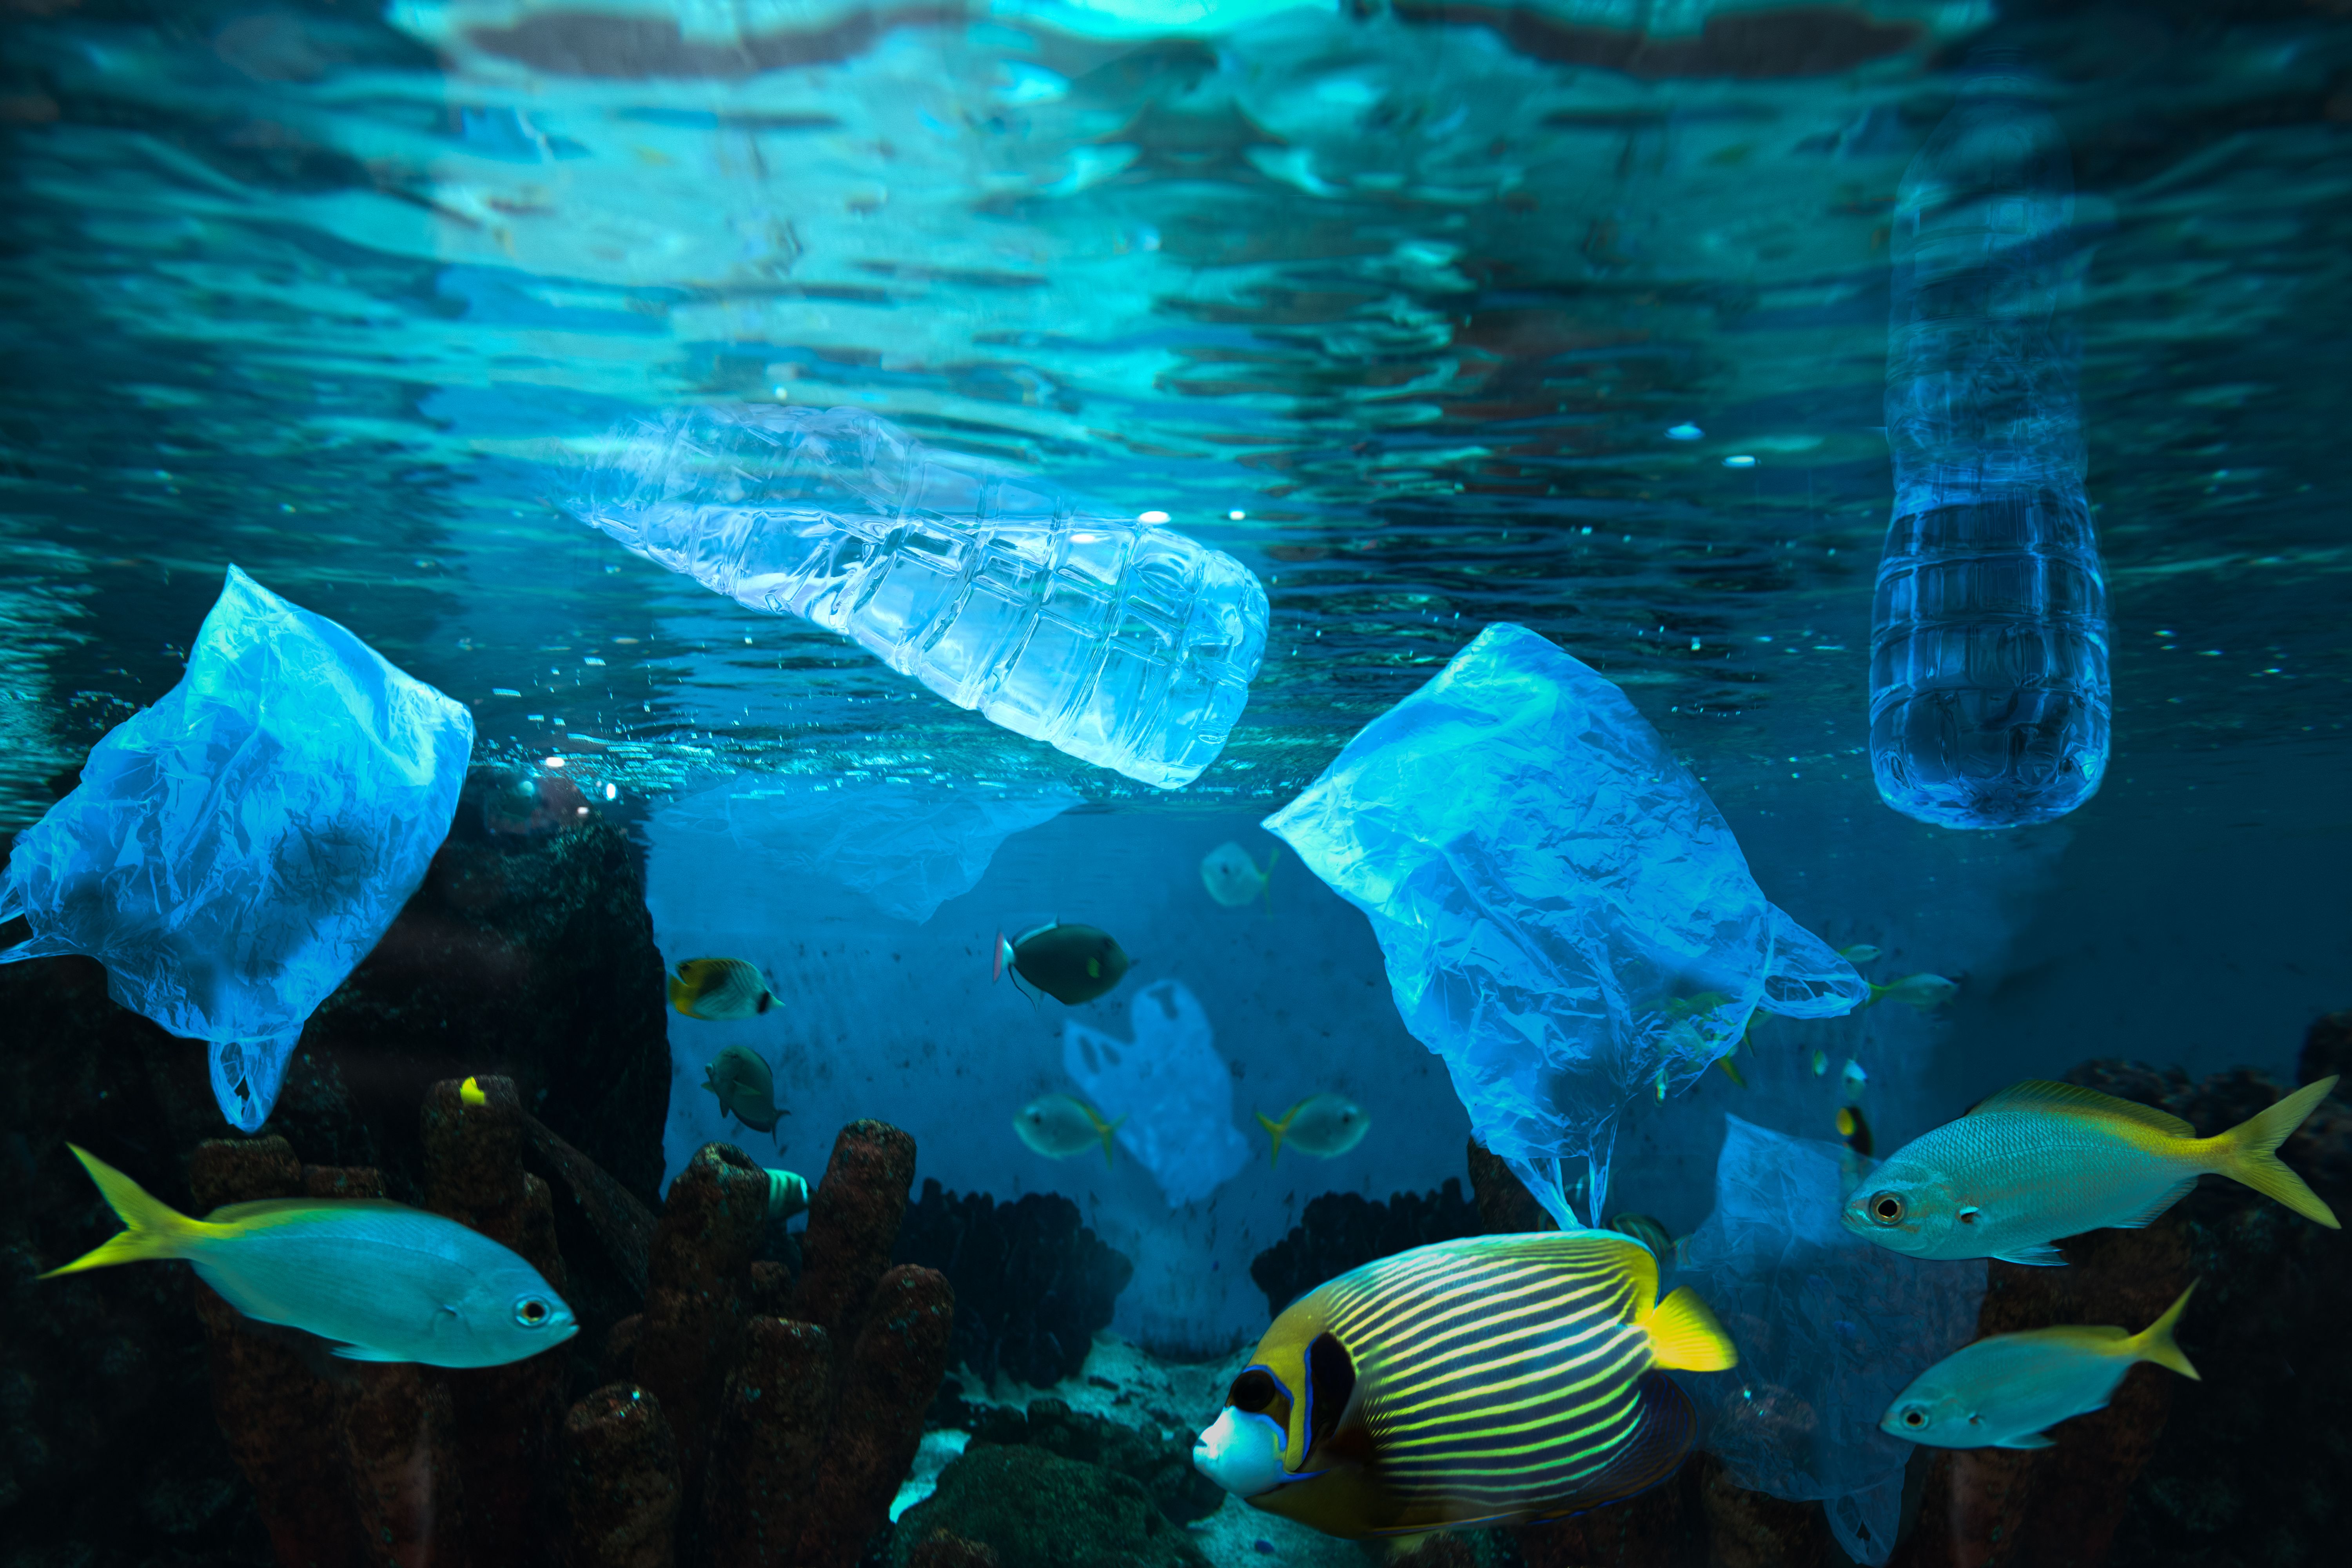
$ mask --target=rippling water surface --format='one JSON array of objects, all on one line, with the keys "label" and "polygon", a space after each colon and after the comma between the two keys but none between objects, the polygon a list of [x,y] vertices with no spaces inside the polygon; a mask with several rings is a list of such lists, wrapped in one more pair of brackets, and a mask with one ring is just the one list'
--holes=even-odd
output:
[{"label": "rippling water surface", "polygon": [[[5,376],[0,392],[0,826],[30,821],[95,736],[167,687],[230,559],[472,705],[490,747],[562,754],[639,799],[722,766],[1068,775],[1097,797],[1276,801],[1489,620],[1525,621],[1622,682],[1718,789],[1789,773],[1860,779],[1870,590],[1890,489],[1881,412],[1889,211],[1903,166],[1948,105],[1968,47],[2006,42],[2050,80],[2097,244],[2083,319],[2091,481],[2115,590],[2119,752],[2130,757],[2341,741],[2352,683],[2340,374],[2352,352],[2352,28],[2326,5],[1878,4],[1842,9],[1563,0],[1543,5],[908,5],[608,0],[289,5],[13,0],[6,8]],[[958,713],[827,635],[740,610],[630,556],[547,505],[563,455],[630,409],[699,398],[857,405],[1122,509],[1160,510],[1259,573],[1276,613],[1266,668],[1226,757],[1182,797],[1157,797]]]}]

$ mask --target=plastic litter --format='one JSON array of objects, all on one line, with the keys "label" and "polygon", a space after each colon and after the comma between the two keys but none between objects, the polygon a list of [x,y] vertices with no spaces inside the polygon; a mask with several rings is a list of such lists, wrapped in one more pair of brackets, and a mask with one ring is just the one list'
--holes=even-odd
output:
[{"label": "plastic litter", "polygon": [[616,426],[580,479],[569,510],[639,554],[761,612],[794,615],[852,640],[953,703],[1086,761],[1165,789],[1186,785],[1222,752],[1262,660],[1269,611],[1263,587],[1239,562],[1161,526],[1088,512],[1038,482],[931,450],[887,422],[862,411],[760,407],[677,409]]},{"label": "plastic litter", "polygon": [[1510,1164],[1564,1228],[1578,1228],[1563,1163],[1582,1156],[1590,1169],[1589,1207],[1603,1213],[1616,1119],[1632,1097],[1682,1089],[1735,1047],[1757,1006],[1796,1017],[1833,1016],[1863,1003],[1868,992],[1850,964],[1764,900],[1720,814],[1619,689],[1531,631],[1501,624],[1487,628],[1428,684],[1364,728],[1305,794],[1265,822],[1330,886],[1370,916],[1405,1026],[1446,1063],[1476,1138]]},{"label": "plastic litter", "polygon": [[1084,802],[1077,793],[1056,782],[1006,785],[886,780],[821,783],[796,778],[747,774],[672,803],[662,811],[662,831],[727,842],[725,863],[743,873],[787,885],[813,877],[857,891],[890,917],[922,925],[944,903],[976,886],[1003,839]]},{"label": "plastic litter", "polygon": [[1893,237],[1893,299],[1885,408],[1897,493],[1878,578],[1873,634],[1870,757],[1881,797],[1904,814],[1945,826],[1996,828],[2055,819],[2090,797],[2105,777],[2111,710],[2105,582],[2084,483],[2084,447],[2076,384],[2078,353],[2070,321],[2089,252],[2074,222],[2070,156],[2063,135],[2021,74],[1997,65],[1975,78],[1913,163],[1901,185]]},{"label": "plastic litter", "polygon": [[248,1133],[267,1121],[303,1022],[373,949],[421,882],[455,813],[475,731],[465,707],[394,668],[344,627],[278,597],[232,565],[174,689],[104,736],[88,756],[79,786],[16,840],[0,890],[0,920],[24,915],[32,938],[0,952],[0,962],[80,952],[106,964],[111,997],[175,1035],[209,1042],[212,1085],[224,1116]]},{"label": "plastic litter", "polygon": [[1127,1118],[1116,1133],[1117,1142],[1153,1175],[1172,1210],[1207,1197],[1248,1163],[1249,1145],[1233,1123],[1233,1078],[1229,1066],[1214,1048],[1213,1030],[1198,1001],[1181,983],[1165,979],[1138,993],[1129,1007],[1134,1040],[1124,1040],[1073,1021],[1065,1026],[1065,1068],[1106,1119]]},{"label": "plastic litter", "polygon": [[1878,1431],[1877,1423],[1895,1396],[1920,1371],[1973,1339],[1988,1278],[1983,1262],[1921,1264],[1892,1254],[1844,1231],[1839,1222],[1841,1145],[1774,1133],[1732,1116],[1718,1163],[1715,1211],[1681,1247],[1683,1265],[1672,1282],[1691,1285],[1707,1300],[1739,1348],[1740,1366],[1730,1375],[1682,1380],[1709,1425],[1704,1444],[1720,1457],[1734,1484],[1791,1500],[1822,1500],[1841,1545],[1860,1563],[1881,1564],[1894,1545],[1910,1446]]}]

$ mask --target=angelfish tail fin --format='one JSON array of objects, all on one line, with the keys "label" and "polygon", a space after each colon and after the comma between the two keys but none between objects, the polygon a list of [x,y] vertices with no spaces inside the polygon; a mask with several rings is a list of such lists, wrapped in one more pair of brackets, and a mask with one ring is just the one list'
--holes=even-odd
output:
[{"label": "angelfish tail fin", "polygon": [[139,1261],[169,1259],[187,1256],[191,1244],[219,1228],[187,1217],[149,1194],[132,1180],[79,1147],[68,1144],[109,1204],[128,1228],[79,1258],[38,1277],[46,1278]]},{"label": "angelfish tail fin", "polygon": [[1725,1370],[1737,1365],[1738,1357],[1735,1345],[1706,1303],[1689,1287],[1677,1288],[1654,1308],[1644,1324],[1651,1340],[1654,1363],[1660,1369],[1706,1372]]},{"label": "angelfish tail fin", "polygon": [[2336,1085],[2338,1078],[2331,1076],[2299,1089],[2243,1123],[2206,1142],[2216,1151],[2210,1167],[2329,1228],[2342,1228],[2332,1209],[2292,1170],[2277,1159],[2273,1151],[2289,1138]]},{"label": "angelfish tail fin", "polygon": [[2174,1331],[2186,1303],[2197,1286],[2193,1279],[2190,1284],[2154,1323],[2127,1342],[2137,1360],[2154,1363],[2192,1380],[2202,1380],[2175,1341]]}]

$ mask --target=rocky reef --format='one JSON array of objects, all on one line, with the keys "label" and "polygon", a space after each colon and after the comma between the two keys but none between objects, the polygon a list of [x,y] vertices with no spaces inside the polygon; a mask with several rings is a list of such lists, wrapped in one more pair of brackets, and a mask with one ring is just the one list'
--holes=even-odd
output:
[{"label": "rocky reef", "polygon": [[1170,1521],[1143,1486],[1124,1474],[1033,1446],[1002,1447],[977,1441],[942,1472],[935,1493],[901,1516],[888,1557],[893,1568],[914,1568],[925,1563],[982,1561],[979,1555],[951,1556],[939,1538],[943,1534],[958,1544],[952,1550],[992,1552],[1002,1568],[1208,1568],[1208,1560],[1179,1527]]},{"label": "rocky reef", "polygon": [[1414,1247],[1484,1233],[1480,1209],[1462,1196],[1459,1181],[1449,1178],[1439,1190],[1423,1194],[1400,1191],[1382,1203],[1347,1193],[1325,1193],[1307,1202],[1299,1225],[1292,1227],[1286,1237],[1257,1254],[1250,1265],[1251,1279],[1266,1296],[1270,1315],[1276,1315],[1293,1300],[1328,1280],[1361,1265]]},{"label": "rocky reef", "polygon": [[969,1426],[973,1444],[1037,1447],[1065,1458],[1097,1466],[1139,1483],[1169,1522],[1181,1526],[1216,1512],[1226,1495],[1192,1464],[1192,1432],[1186,1428],[1165,1439],[1100,1416],[1075,1412],[1061,1398],[1034,1399],[1024,1410],[1003,1405],[979,1412]]},{"label": "rocky reef", "polygon": [[1032,1194],[1002,1205],[982,1192],[958,1196],[926,1180],[919,1200],[908,1208],[892,1257],[896,1262],[934,1268],[955,1289],[956,1314],[950,1344],[950,1357],[987,1382],[1002,1374],[1043,1389],[1080,1373],[1094,1335],[1111,1322],[1117,1297],[1133,1277],[1133,1262],[1082,1225],[1076,1204],[1057,1194]]}]

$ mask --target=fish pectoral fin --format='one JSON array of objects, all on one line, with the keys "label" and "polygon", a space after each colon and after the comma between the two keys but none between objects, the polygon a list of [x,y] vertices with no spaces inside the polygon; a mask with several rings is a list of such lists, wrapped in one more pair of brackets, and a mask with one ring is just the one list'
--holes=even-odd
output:
[{"label": "fish pectoral fin", "polygon": [[2029,1434],[2007,1439],[1990,1446],[2008,1449],[2027,1450],[2048,1448],[2055,1446],[2053,1439],[2042,1434]]},{"label": "fish pectoral fin", "polygon": [[2115,1228],[2142,1228],[2151,1224],[2196,1186],[2197,1176],[2193,1174],[2179,1181],[2168,1187],[2143,1211],[2130,1217],[2113,1222]]},{"label": "fish pectoral fin", "polygon": [[1996,1259],[2020,1266],[2035,1267],[2064,1267],[2066,1260],[2054,1245],[2043,1244],[1992,1254]]}]

